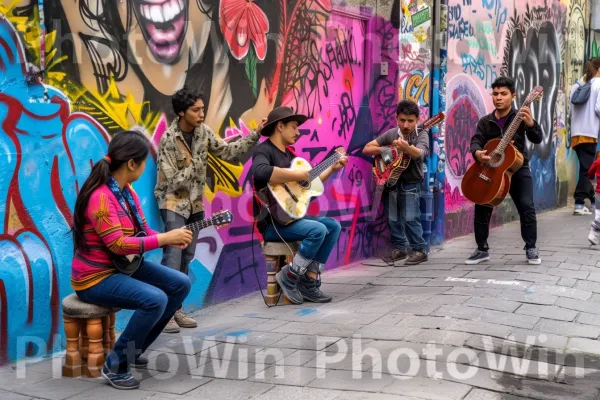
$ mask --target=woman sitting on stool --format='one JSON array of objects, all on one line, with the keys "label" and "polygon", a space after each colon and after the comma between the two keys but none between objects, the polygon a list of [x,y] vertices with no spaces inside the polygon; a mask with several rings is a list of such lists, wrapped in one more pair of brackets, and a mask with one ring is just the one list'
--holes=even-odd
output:
[{"label": "woman sitting on stool", "polygon": [[[75,204],[73,229],[75,253],[72,264],[71,284],[80,299],[88,303],[109,307],[136,310],[107,358],[100,374],[116,389],[137,389],[139,385],[130,372],[130,366],[145,367],[148,361],[140,356],[157,338],[190,291],[191,283],[186,275],[167,267],[144,260],[139,269],[129,276],[119,272],[113,265],[111,257],[138,254],[165,246],[178,246],[185,247],[191,242],[192,232],[180,228],[163,234],[148,228],[138,197],[130,185],[143,174],[149,150],[149,142],[141,132],[125,131],[116,134],[109,144],[107,155],[95,165],[79,193]],[[146,237],[133,237],[142,230],[146,232]]]}]

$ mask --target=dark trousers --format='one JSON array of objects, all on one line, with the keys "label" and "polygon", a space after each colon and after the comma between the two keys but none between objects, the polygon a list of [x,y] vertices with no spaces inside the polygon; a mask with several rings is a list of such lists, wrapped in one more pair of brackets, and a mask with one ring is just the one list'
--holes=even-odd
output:
[{"label": "dark trousers", "polygon": [[[163,257],[161,263],[167,266],[183,273],[189,276],[189,264],[193,259],[195,254],[197,241],[199,233],[197,230],[193,235],[192,242],[184,249],[171,246],[167,246],[163,248]],[[192,215],[187,219],[179,214],[172,211],[162,209],[164,210],[160,210],[162,218],[165,224],[165,232],[175,229],[181,228],[194,222],[201,221],[204,217],[204,212],[200,212]]]},{"label": "dark trousers", "polygon": [[595,199],[595,195],[593,186],[588,176],[588,171],[595,159],[597,144],[595,143],[581,143],[574,148],[579,160],[579,176],[574,195],[575,204],[583,205],[587,198],[593,206]]},{"label": "dark trousers", "polygon": [[[537,233],[537,224],[533,198],[533,183],[530,168],[528,166],[520,168],[512,177],[511,184],[509,193],[520,215],[521,235],[525,243],[527,249],[536,247]],[[475,204],[474,229],[476,242],[479,250],[488,252],[489,248],[487,241],[489,234],[489,226],[493,208]]]},{"label": "dark trousers", "polygon": [[78,297],[86,302],[103,306],[135,310],[126,327],[117,340],[113,349],[107,357],[107,366],[114,372],[123,373],[129,370],[129,364],[146,351],[149,346],[154,342],[189,293],[191,286],[190,279],[185,275],[172,269],[145,260],[138,270],[131,276],[119,273],[110,276],[90,288],[77,292]]}]

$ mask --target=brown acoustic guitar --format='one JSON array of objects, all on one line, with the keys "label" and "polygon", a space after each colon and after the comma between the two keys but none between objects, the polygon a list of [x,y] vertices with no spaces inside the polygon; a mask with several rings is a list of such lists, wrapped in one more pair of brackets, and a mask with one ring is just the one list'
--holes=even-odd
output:
[{"label": "brown acoustic guitar", "polygon": [[[487,142],[484,148],[491,159],[485,163],[475,162],[467,171],[462,179],[461,188],[464,197],[476,204],[493,207],[499,205],[509,193],[512,175],[523,166],[524,156],[510,143],[523,119],[517,114],[501,139],[493,139]],[[523,103],[522,107],[528,106],[533,102],[542,97],[543,91],[542,86],[535,86]]]}]

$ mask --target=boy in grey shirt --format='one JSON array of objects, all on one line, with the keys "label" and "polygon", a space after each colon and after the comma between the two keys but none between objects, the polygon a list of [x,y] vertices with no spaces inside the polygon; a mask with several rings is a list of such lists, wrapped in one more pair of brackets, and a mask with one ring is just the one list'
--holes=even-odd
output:
[{"label": "boy in grey shirt", "polygon": [[367,144],[363,150],[363,154],[373,156],[381,154],[386,146],[395,146],[411,158],[410,164],[400,177],[397,184],[389,190],[388,196],[384,196],[384,211],[387,216],[394,249],[390,257],[383,258],[387,262],[393,265],[395,261],[406,259],[404,265],[416,265],[428,260],[421,222],[420,199],[421,183],[424,177],[423,172],[423,162],[429,150],[429,138],[428,131],[419,129],[417,125],[419,118],[419,108],[417,104],[409,100],[404,100],[398,104],[396,114],[398,127],[391,129]]}]

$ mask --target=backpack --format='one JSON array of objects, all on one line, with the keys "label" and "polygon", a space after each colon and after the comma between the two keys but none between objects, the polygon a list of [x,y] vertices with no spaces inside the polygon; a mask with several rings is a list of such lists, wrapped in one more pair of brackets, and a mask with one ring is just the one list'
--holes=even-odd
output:
[{"label": "backpack", "polygon": [[583,85],[578,81],[576,82],[579,86],[574,92],[571,97],[571,103],[574,105],[580,105],[585,104],[588,100],[590,95],[591,87],[591,80]]}]

